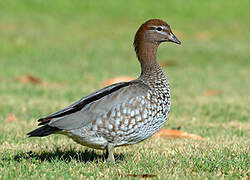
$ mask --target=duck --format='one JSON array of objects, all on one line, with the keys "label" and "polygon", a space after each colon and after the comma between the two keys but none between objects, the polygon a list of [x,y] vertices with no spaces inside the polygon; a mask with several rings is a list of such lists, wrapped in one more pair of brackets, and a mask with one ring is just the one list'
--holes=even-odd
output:
[{"label": "duck", "polygon": [[40,127],[28,133],[28,137],[42,137],[54,134],[62,134],[67,136],[81,145],[96,149],[106,150],[107,161],[115,162],[114,153],[114,148],[116,147],[136,144],[147,139],[157,132],[165,123],[169,115],[171,103],[170,88],[169,82],[167,76],[158,62],[157,57],[157,50],[160,44],[164,42],[172,42],[177,44],[181,44],[180,40],[175,36],[170,27],[165,21],[158,19],[149,19],[140,26],[135,35],[133,43],[137,58],[141,66],[141,74],[137,79],[126,82],[117,83],[103,88],[86,96],[66,107],[38,120]]}]

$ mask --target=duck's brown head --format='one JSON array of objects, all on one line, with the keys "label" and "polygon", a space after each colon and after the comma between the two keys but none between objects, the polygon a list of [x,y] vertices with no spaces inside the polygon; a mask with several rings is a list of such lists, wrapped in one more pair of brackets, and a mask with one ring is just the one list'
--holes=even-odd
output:
[{"label": "duck's brown head", "polygon": [[171,30],[170,26],[165,22],[159,19],[150,19],[140,26],[135,36],[134,43],[135,47],[138,43],[141,43],[137,41],[154,43],[169,42],[173,42],[178,44],[182,44],[181,43],[173,33]]},{"label": "duck's brown head", "polygon": [[[151,59],[155,56],[156,56],[155,52],[156,53],[158,45],[162,42],[172,42],[177,44],[181,44],[181,43],[173,33],[169,25],[165,22],[159,19],[151,19],[142,24],[136,33],[134,40],[134,44],[135,50],[140,61],[144,58],[148,58],[150,56],[152,56]],[[148,56],[148,57],[142,57],[144,56]]]}]

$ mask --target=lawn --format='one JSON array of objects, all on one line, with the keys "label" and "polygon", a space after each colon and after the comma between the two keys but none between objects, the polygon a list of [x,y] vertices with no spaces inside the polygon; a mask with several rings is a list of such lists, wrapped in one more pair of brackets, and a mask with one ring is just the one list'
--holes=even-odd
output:
[{"label": "lawn", "polygon": [[[0,179],[7,179],[108,179],[142,177],[149,177],[161,179],[250,179],[250,120],[250,22],[250,0],[235,1],[231,0],[191,1],[180,0],[138,1],[131,0],[125,1],[108,0],[104,1],[84,0],[58,0],[48,1],[38,0],[6,1],[0,0],[0,151]],[[137,77],[140,73],[139,64],[136,59],[132,44],[134,35],[139,25],[150,18],[160,18],[167,21],[171,26],[173,31],[182,42],[181,46],[168,43],[162,44],[158,51],[158,60],[163,64],[167,64],[164,69],[169,78],[172,96],[172,107],[170,116],[163,128],[172,128],[181,127],[182,131],[199,135],[201,140],[153,138],[132,146],[116,148],[115,155],[117,160],[115,164],[106,162],[102,151],[90,149],[79,145],[63,136],[55,135],[44,138],[27,138],[26,133],[37,127],[37,119],[66,106],[86,95],[103,87],[102,82],[110,78],[121,76]],[[24,82],[23,78],[28,75],[35,77],[43,83],[32,84]]]}]

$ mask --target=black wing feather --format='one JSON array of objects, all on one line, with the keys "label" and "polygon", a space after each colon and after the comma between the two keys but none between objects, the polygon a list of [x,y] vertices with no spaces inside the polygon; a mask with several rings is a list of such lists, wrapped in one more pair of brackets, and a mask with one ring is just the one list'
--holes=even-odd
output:
[{"label": "black wing feather", "polygon": [[40,137],[47,136],[54,133],[61,131],[62,130],[56,127],[52,127],[48,125],[44,125],[44,126],[38,128],[32,131],[27,134],[29,138],[30,137]]}]

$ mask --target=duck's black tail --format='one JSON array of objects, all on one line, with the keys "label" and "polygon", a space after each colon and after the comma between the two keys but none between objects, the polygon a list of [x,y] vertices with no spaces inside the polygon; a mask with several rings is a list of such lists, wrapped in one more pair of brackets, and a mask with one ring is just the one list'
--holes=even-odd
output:
[{"label": "duck's black tail", "polygon": [[48,125],[44,125],[44,126],[38,128],[32,131],[27,134],[30,137],[40,137],[47,136],[51,134],[53,134],[57,132],[62,131],[62,130],[56,127],[52,127]]}]

